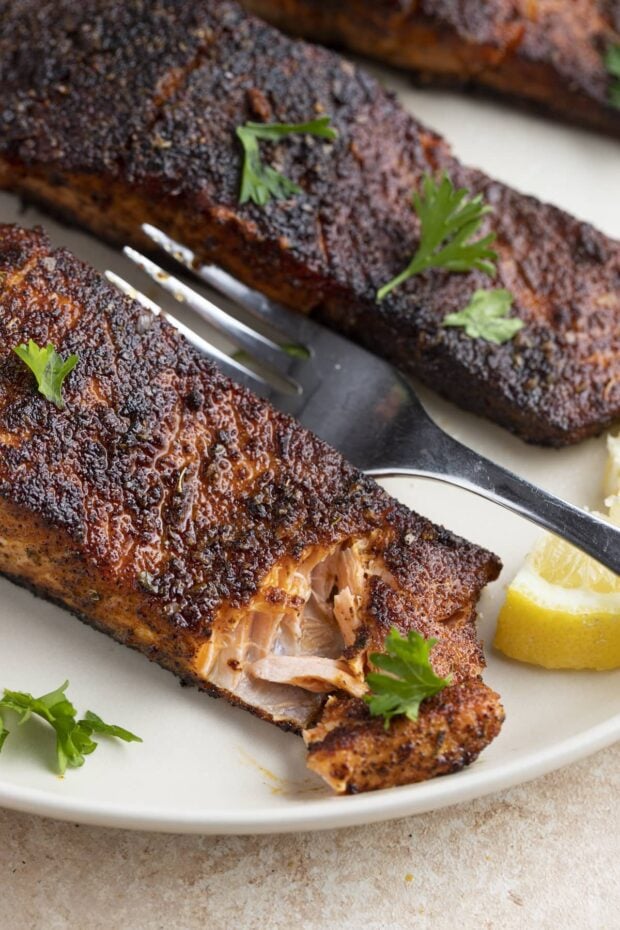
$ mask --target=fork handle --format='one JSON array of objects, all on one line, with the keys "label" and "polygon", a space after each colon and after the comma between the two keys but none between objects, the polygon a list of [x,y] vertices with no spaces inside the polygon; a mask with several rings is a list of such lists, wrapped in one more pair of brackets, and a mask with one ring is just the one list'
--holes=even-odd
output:
[{"label": "fork handle", "polygon": [[367,473],[374,477],[419,476],[440,480],[468,490],[519,514],[571,543],[615,573],[620,575],[620,529],[530,483],[473,451],[444,433],[440,437],[433,435],[433,448],[427,449],[426,460],[418,467],[403,467],[397,466],[371,469]]}]

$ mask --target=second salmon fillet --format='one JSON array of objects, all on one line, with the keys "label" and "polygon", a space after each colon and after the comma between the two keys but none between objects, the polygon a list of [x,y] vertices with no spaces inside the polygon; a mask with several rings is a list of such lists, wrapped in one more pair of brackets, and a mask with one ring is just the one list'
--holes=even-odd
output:
[{"label": "second salmon fillet", "polygon": [[[424,381],[455,402],[497,422],[532,442],[562,446],[598,433],[620,417],[620,245],[566,213],[517,192],[458,162],[443,139],[417,122],[369,75],[336,55],[286,37],[226,0],[162,0],[156,4],[139,0],[15,0],[0,2],[0,183],[108,239],[148,247],[139,225],[147,220],[248,283],[294,309],[312,313]],[[417,274],[379,303],[376,292],[406,267],[420,242],[420,228],[410,202],[426,174],[444,174],[492,207],[483,231],[497,233],[498,275],[491,285],[514,295],[511,313],[525,324],[513,338],[499,346],[443,324],[447,314],[463,310],[477,290],[489,287],[489,278],[479,270],[459,275],[440,268]],[[261,206],[239,202],[243,155],[235,130],[248,121],[297,123],[328,114],[340,136],[332,143],[303,135],[261,144],[264,160],[300,187],[302,193]]]}]

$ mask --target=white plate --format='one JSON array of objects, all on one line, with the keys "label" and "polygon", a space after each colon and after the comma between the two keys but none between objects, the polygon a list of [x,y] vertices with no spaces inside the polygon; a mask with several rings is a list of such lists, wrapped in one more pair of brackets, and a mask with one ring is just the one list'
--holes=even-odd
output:
[{"label": "white plate", "polygon": [[[144,745],[104,743],[80,771],[69,771],[64,780],[53,776],[52,740],[32,743],[33,754],[21,751],[34,732],[29,726],[12,734],[0,758],[0,805],[81,822],[146,829],[214,833],[276,832],[352,825],[421,812],[477,797],[537,776],[612,743],[620,736],[620,673],[551,673],[508,661],[487,646],[488,682],[501,692],[508,716],[500,736],[467,771],[431,782],[354,797],[334,798],[305,767],[302,741],[225,704],[179,686],[173,676],[5,580],[0,580],[0,685],[42,693],[70,678],[70,693],[80,710],[90,709],[141,734]],[[405,79],[384,75],[416,114],[451,138],[458,155],[522,189],[566,208],[619,237],[620,150],[617,143],[537,119],[503,107],[448,94],[411,92]],[[605,442],[599,439],[562,452],[530,448],[499,429],[423,393],[439,422],[457,437],[526,477],[579,504],[599,505]],[[538,532],[525,522],[466,493],[431,482],[398,479],[388,483],[389,490],[407,504],[501,554],[506,566],[501,578],[482,596],[480,629],[487,644],[492,640],[495,618],[506,585]],[[0,221],[42,222],[56,240],[100,268],[112,267],[124,274],[133,273],[115,253],[78,232],[67,230],[32,211],[20,215],[15,199],[0,194]]]}]

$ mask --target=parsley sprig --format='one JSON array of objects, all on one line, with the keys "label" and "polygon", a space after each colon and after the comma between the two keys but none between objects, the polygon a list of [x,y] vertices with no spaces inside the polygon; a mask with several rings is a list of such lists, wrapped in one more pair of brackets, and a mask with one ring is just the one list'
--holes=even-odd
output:
[{"label": "parsley sprig", "polygon": [[258,142],[263,141],[277,141],[287,136],[297,134],[307,134],[330,140],[337,139],[337,131],[330,126],[331,116],[325,116],[302,123],[264,123],[248,122],[236,129],[236,133],[243,147],[244,155],[239,201],[241,204],[251,201],[260,206],[264,206],[271,198],[282,199],[301,192],[301,187],[274,169],[262,162]]},{"label": "parsley sprig", "polygon": [[413,207],[420,221],[420,242],[417,250],[406,269],[377,291],[377,299],[382,300],[394,289],[416,274],[432,268],[441,268],[454,272],[468,272],[475,269],[494,276],[497,255],[490,247],[496,236],[492,233],[472,241],[485,215],[492,209],[484,204],[481,194],[470,199],[466,188],[455,189],[450,179],[445,174],[438,183],[429,175],[425,175],[422,184],[422,191],[413,193]]},{"label": "parsley sprig", "polygon": [[510,291],[503,289],[493,290],[476,290],[469,304],[461,311],[449,314],[444,319],[442,325],[446,327],[463,327],[466,335],[472,338],[480,338],[495,344],[502,344],[511,340],[514,336],[524,325],[522,319],[507,316],[513,301],[513,296]]},{"label": "parsley sprig", "polygon": [[4,727],[4,712],[9,711],[16,713],[19,717],[19,724],[25,724],[34,714],[49,723],[56,733],[56,752],[58,772],[63,776],[68,766],[79,767],[84,764],[85,756],[94,752],[98,744],[92,737],[94,733],[118,738],[127,742],[143,742],[140,738],[124,728],[106,723],[97,715],[88,710],[83,719],[77,720],[77,711],[65,695],[68,681],[54,691],[37,698],[28,693],[5,689],[0,704],[0,751],[10,732]]},{"label": "parsley sprig", "polygon": [[613,106],[620,108],[620,45],[616,44],[609,47],[605,56],[605,65],[608,72],[614,79],[611,84],[609,92],[609,99]]},{"label": "parsley sprig", "polygon": [[372,716],[384,716],[386,730],[395,715],[403,714],[411,720],[417,720],[421,701],[435,694],[451,683],[451,677],[441,678],[436,675],[430,663],[430,653],[437,640],[432,638],[426,639],[415,631],[410,631],[405,639],[396,629],[392,628],[385,639],[385,653],[372,653],[369,658],[373,665],[387,673],[371,672],[367,674],[366,681],[371,690],[364,698]]},{"label": "parsley sprig", "polygon": [[65,379],[75,367],[79,360],[78,356],[73,354],[64,361],[58,354],[54,346],[49,342],[45,348],[39,346],[31,338],[28,343],[19,345],[12,350],[22,360],[35,376],[39,392],[48,400],[55,404],[58,409],[63,410],[65,405],[62,395],[62,386]]}]

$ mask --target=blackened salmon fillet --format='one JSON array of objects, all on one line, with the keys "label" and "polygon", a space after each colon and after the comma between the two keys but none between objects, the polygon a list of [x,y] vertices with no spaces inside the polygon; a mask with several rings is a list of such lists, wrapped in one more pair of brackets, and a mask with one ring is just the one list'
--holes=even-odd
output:
[{"label": "blackened salmon fillet", "polygon": [[[475,630],[476,604],[481,588],[499,574],[498,558],[407,510],[300,425],[225,377],[165,322],[115,290],[100,275],[64,250],[53,250],[44,233],[5,225],[0,226],[0,571],[210,693],[224,697],[285,728],[306,734],[312,767],[340,793],[408,783],[455,770],[472,760],[498,733],[504,715],[497,695],[481,681],[484,657]],[[381,651],[390,628],[438,639],[430,658],[438,676],[452,675],[452,683],[421,708],[419,720],[377,729],[363,700],[370,651]],[[37,392],[33,375],[12,350],[31,339],[41,346],[51,343],[63,358],[74,353],[80,359],[64,386],[65,409],[59,409]],[[341,743],[350,733],[351,753],[330,749],[337,730]],[[321,737],[321,719],[329,710],[330,739]]]},{"label": "blackened salmon fillet", "polygon": [[[505,426],[532,442],[562,446],[598,433],[620,416],[620,246],[588,225],[458,163],[441,137],[420,125],[368,75],[330,52],[289,39],[226,0],[212,2],[89,0],[82,2],[0,1],[0,184],[46,206],[112,241],[147,246],[139,225],[149,220],[192,248],[204,260],[217,262],[246,282],[297,310],[310,312],[416,375],[450,399]],[[456,185],[483,196],[494,212],[483,221],[497,233],[498,275],[492,286],[506,288],[515,296],[512,310],[526,325],[512,340],[498,346],[442,324],[447,314],[465,308],[476,289],[490,286],[483,272],[457,274],[441,269],[416,275],[378,304],[376,291],[405,267],[419,243],[419,228],[410,197],[425,175],[445,172]],[[330,114],[340,137],[332,144],[309,136],[292,136],[279,144],[263,143],[262,156],[302,188],[302,193],[261,206],[238,203],[243,154],[234,130],[247,120],[301,122],[319,114]]]},{"label": "blackened salmon fillet", "polygon": [[435,0],[242,0],[243,5],[291,34],[342,47],[412,71],[422,82],[471,84],[516,98],[578,123],[620,136],[620,109],[614,103],[614,78],[605,64],[609,50],[620,44],[620,4],[613,0]]}]

